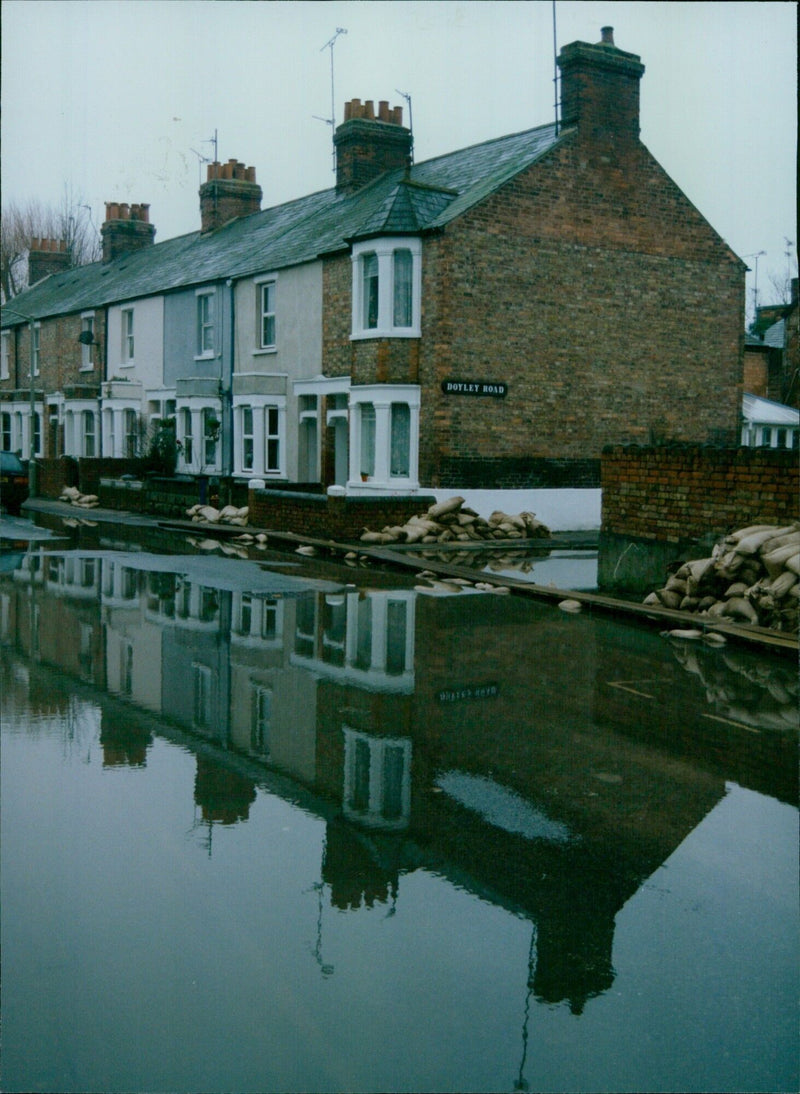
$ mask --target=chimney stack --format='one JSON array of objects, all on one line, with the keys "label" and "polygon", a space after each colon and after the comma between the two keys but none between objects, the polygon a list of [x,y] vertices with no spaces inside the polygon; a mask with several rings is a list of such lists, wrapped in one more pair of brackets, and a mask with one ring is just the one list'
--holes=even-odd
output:
[{"label": "chimney stack", "polygon": [[601,41],[596,44],[574,42],[562,48],[557,60],[561,73],[561,124],[563,128],[577,126],[580,135],[603,140],[637,140],[639,135],[639,84],[645,69],[637,55],[620,50],[614,45],[613,28],[608,26],[601,29]]},{"label": "chimney stack", "polygon": [[103,255],[103,262],[109,262],[123,255],[131,253],[153,244],[155,235],[155,227],[149,223],[149,205],[106,202],[106,218],[101,228]]},{"label": "chimney stack", "polygon": [[354,99],[344,105],[344,121],[337,127],[334,137],[336,153],[336,190],[343,192],[354,192],[387,171],[407,168],[411,162],[412,140],[411,130],[403,127],[402,107],[390,107],[388,101],[379,101],[377,114],[372,100],[362,103],[360,99]]},{"label": "chimney stack", "polygon": [[57,240],[49,238],[31,238],[28,260],[28,284],[32,286],[45,277],[51,274],[63,272],[70,268],[71,256],[65,240]]},{"label": "chimney stack", "polygon": [[201,231],[205,233],[215,230],[234,219],[258,213],[261,209],[262,189],[256,182],[255,168],[246,166],[237,160],[229,159],[227,163],[211,162],[207,168],[207,181],[200,186]]}]

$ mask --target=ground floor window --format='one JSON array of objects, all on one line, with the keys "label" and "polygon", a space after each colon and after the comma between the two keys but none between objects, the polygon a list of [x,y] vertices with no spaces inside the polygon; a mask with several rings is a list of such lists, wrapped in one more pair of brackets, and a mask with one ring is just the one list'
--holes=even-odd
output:
[{"label": "ground floor window", "polygon": [[245,476],[285,476],[285,396],[272,399],[258,399],[252,396],[248,402],[237,402],[234,407],[234,417],[236,438],[234,474]]},{"label": "ground floor window", "polygon": [[375,385],[351,388],[349,401],[350,419],[350,446],[348,487],[366,485],[371,488],[418,489],[418,461],[420,393],[416,385]]}]

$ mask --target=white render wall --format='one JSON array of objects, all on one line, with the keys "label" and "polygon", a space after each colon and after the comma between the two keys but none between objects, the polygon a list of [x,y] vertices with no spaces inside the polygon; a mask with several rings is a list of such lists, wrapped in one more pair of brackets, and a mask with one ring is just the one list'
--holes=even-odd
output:
[{"label": "white render wall", "polygon": [[[292,387],[293,381],[319,376],[322,370],[322,262],[314,262],[271,273],[267,272],[239,282],[235,291],[236,324],[233,375],[234,420],[238,422],[236,407],[248,404],[260,409],[267,403],[279,406],[283,430],[283,450],[281,460],[281,475],[295,480],[298,473],[298,405]],[[276,344],[273,350],[260,349],[260,284],[274,280],[275,288],[274,308],[276,327]]]},{"label": "white render wall", "polygon": [[[164,378],[163,351],[164,341],[164,310],[163,297],[158,296],[131,301],[110,307],[108,313],[107,343],[108,347],[108,379],[127,379],[140,381],[144,390],[163,387]],[[134,309],[134,358],[132,363],[123,361],[122,312],[129,308]]]}]

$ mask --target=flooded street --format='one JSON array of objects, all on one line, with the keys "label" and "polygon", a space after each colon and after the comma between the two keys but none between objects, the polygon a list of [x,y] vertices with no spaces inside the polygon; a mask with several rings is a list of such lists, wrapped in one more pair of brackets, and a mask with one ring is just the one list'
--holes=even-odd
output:
[{"label": "flooded street", "polygon": [[[175,536],[131,541],[129,529],[101,527],[7,548],[0,556],[0,640],[2,644],[2,1091],[787,1091],[798,1089],[797,671],[794,657],[672,641],[643,626],[588,612],[569,616],[547,602],[470,590],[421,592],[415,575],[345,566],[288,553],[202,549]],[[591,580],[582,554],[579,583]]]}]

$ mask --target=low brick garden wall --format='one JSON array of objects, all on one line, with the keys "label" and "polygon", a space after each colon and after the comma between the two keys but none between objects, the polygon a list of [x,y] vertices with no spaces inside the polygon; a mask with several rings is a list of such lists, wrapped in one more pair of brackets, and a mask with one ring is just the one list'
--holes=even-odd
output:
[{"label": "low brick garden wall", "polygon": [[792,450],[748,447],[722,448],[700,445],[651,446],[613,446],[603,451],[601,463],[602,506],[601,531],[667,542],[676,542],[697,537],[725,535],[728,531],[755,523],[786,524],[798,519],[798,453]]},{"label": "low brick garden wall", "polygon": [[350,497],[255,488],[249,491],[249,524],[254,527],[307,535],[313,538],[331,539],[339,542],[356,543],[365,528],[379,532],[384,526],[403,524],[413,515],[422,513],[436,501],[433,496],[409,495],[391,497],[367,496]]}]

